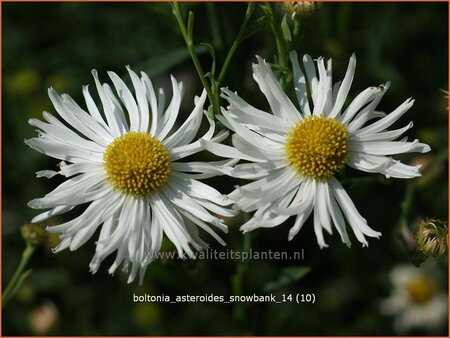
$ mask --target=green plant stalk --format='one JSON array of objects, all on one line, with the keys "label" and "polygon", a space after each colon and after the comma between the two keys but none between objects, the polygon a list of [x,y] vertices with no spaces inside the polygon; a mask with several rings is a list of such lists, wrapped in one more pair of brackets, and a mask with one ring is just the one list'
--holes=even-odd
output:
[{"label": "green plant stalk", "polygon": [[2,307],[4,308],[10,300],[15,294],[19,290],[20,285],[29,274],[28,271],[24,273],[23,272],[34,252],[36,248],[35,246],[28,244],[22,254],[21,260],[11,280],[4,291],[2,297]]},{"label": "green plant stalk", "polygon": [[[281,66],[288,68],[288,59],[286,51],[286,42],[283,36],[280,25],[273,7],[272,3],[268,2],[267,1],[266,5],[270,18],[270,25],[275,39],[278,56],[278,61]],[[286,76],[285,74],[282,74],[281,79],[281,86],[285,91],[288,86],[290,76]]]},{"label": "green plant stalk", "polygon": [[209,21],[211,22],[211,28],[213,39],[214,47],[215,45],[220,52],[223,48],[223,42],[222,35],[219,23],[219,21],[215,5],[213,2],[207,2],[206,5],[208,16],[213,19]]},{"label": "green plant stalk", "polygon": [[211,105],[213,106],[213,117],[216,115],[218,107],[214,102],[214,96],[211,87],[206,78],[204,72],[202,68],[196,52],[194,46],[192,34],[193,22],[193,14],[191,11],[189,14],[189,25],[188,29],[187,29],[181,13],[180,6],[176,1],[172,3],[173,12],[174,16],[175,16],[188,49],[197,72],[202,84],[206,91]]},{"label": "green plant stalk", "polygon": [[404,198],[400,206],[401,207],[401,211],[398,223],[399,228],[400,228],[406,224],[407,224],[408,219],[409,211],[411,207],[415,190],[415,184],[411,181],[407,183],[407,185]]},{"label": "green plant stalk", "polygon": [[244,19],[242,23],[237,36],[228,52],[223,65],[220,72],[217,80],[218,86],[222,83],[235,52],[241,41],[247,27],[249,19],[250,19],[253,12],[255,4],[250,2],[247,7]]},{"label": "green plant stalk", "polygon": [[[244,279],[245,275],[248,265],[248,261],[243,261],[241,260],[237,263],[236,272],[232,277],[232,289],[233,295],[243,295],[244,289]],[[233,317],[239,321],[244,323],[245,317],[246,309],[248,305],[244,303],[238,302],[234,304],[233,313]],[[243,236],[242,245],[242,252],[249,252],[251,248],[251,234],[248,233]],[[250,217],[247,212],[244,216],[244,222],[248,221]]]},{"label": "green plant stalk", "polygon": [[249,3],[246,11],[245,16],[240,28],[237,36],[228,52],[224,62],[222,66],[217,80],[213,80],[212,91],[214,98],[214,107],[220,107],[220,87],[223,81],[235,52],[241,41],[247,27],[250,18],[254,10],[254,3]]}]

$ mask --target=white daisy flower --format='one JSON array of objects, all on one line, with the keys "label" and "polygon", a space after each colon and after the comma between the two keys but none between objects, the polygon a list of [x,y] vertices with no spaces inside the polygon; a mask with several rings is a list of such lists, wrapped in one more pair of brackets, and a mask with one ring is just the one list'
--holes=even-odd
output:
[{"label": "white daisy flower", "polygon": [[428,271],[429,269],[405,265],[401,265],[394,268],[389,275],[393,288],[391,295],[381,303],[380,310],[383,314],[394,316],[394,329],[400,333],[405,333],[413,329],[425,329],[430,330],[439,328],[445,324],[448,318],[447,295],[441,291],[436,281],[432,277],[436,271]]},{"label": "white daisy flower", "polygon": [[[408,166],[390,157],[389,155],[412,152],[428,152],[431,147],[417,141],[395,140],[412,127],[412,122],[400,129],[387,131],[414,103],[410,98],[388,115],[375,109],[388,88],[389,83],[375,87],[369,87],[357,96],[345,109],[344,105],[354,76],[356,60],[354,54],[350,59],[346,74],[342,82],[332,85],[331,60],[326,61],[321,57],[316,60],[317,66],[309,55],[303,56],[304,71],[300,68],[295,51],[291,56],[295,90],[300,110],[296,107],[282,90],[269,65],[258,56],[258,63],[253,65],[253,76],[268,101],[272,114],[257,109],[229,90],[223,88],[223,96],[229,103],[227,110],[223,109],[223,117],[218,117],[222,123],[235,132],[233,139],[234,148],[205,142],[208,149],[216,154],[249,160],[253,163],[237,164],[232,176],[256,181],[238,188],[228,196],[236,201],[236,206],[247,212],[256,211],[252,218],[240,228],[245,232],[262,227],[274,227],[282,223],[291,216],[296,216],[295,222],[289,233],[289,241],[297,234],[308,217],[313,212],[315,233],[320,247],[326,247],[322,229],[331,234],[334,225],[344,243],[350,246],[350,240],[346,230],[346,219],[358,240],[367,247],[366,236],[378,238],[381,234],[371,229],[335,176],[346,165],[369,173],[381,173],[388,177],[409,178],[420,176],[419,166]],[[375,117],[378,121],[368,124]]]},{"label": "white daisy flower", "polygon": [[[37,172],[37,176],[50,178],[58,174],[69,179],[44,197],[29,201],[29,207],[37,209],[50,209],[36,216],[31,222],[41,222],[53,216],[67,212],[79,205],[89,204],[81,215],[65,223],[47,228],[50,233],[61,233],[62,242],[53,250],[57,252],[65,249],[76,250],[92,237],[98,228],[100,229],[94,256],[90,264],[90,270],[94,273],[98,270],[101,262],[109,255],[117,251],[116,259],[108,271],[112,274],[122,263],[125,271],[131,265],[128,282],[132,282],[139,270],[141,284],[147,267],[155,258],[160,249],[164,233],[174,244],[180,256],[193,255],[193,249],[199,250],[206,245],[198,235],[197,227],[202,228],[222,244],[226,243],[206,224],[209,223],[227,233],[227,226],[213,214],[230,217],[236,213],[223,207],[232,203],[230,199],[211,187],[197,180],[228,173],[230,161],[210,163],[198,162],[179,162],[184,158],[203,150],[204,146],[195,138],[203,117],[206,92],[195,98],[195,106],[191,114],[179,128],[174,128],[183,95],[183,84],[171,78],[173,94],[170,104],[165,110],[165,94],[161,88],[156,96],[151,80],[143,72],[140,78],[127,66],[134,89],[135,97],[116,73],[108,72],[117,93],[107,84],[100,83],[96,70],[92,72],[103,109],[103,115],[94,102],[87,85],[82,88],[88,111],[83,110],[68,94],[59,95],[54,89],[49,88],[49,96],[62,121],[46,111],[42,114],[46,122],[30,118],[29,123],[38,128],[39,137],[25,141],[30,147],[51,157],[62,160],[59,172],[48,170]],[[227,132],[222,131],[213,137],[215,126],[214,121],[208,118],[210,127],[201,140],[218,143],[227,137]]]}]

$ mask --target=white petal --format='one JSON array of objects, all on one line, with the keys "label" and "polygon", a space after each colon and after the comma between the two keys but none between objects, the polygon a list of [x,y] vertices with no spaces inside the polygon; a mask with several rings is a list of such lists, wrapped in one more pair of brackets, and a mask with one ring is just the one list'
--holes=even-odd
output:
[{"label": "white petal", "polygon": [[176,190],[171,186],[167,186],[163,191],[164,194],[171,203],[181,210],[184,210],[188,212],[202,220],[209,223],[214,223],[218,222],[218,219],[210,214],[206,209],[182,191]]},{"label": "white petal", "polygon": [[231,176],[234,169],[233,166],[235,164],[240,160],[237,159],[233,159],[229,160],[210,162],[188,162],[184,163],[178,162],[172,162],[172,169],[178,171],[192,173],[196,172],[201,174],[191,174],[190,177],[193,178],[200,178],[198,177],[207,178],[225,174],[226,175]]},{"label": "white petal", "polygon": [[328,117],[331,118],[336,118],[341,111],[349,92],[354,76],[356,65],[356,57],[354,53],[353,53],[350,59],[345,76],[339,88],[335,102],[333,107]]},{"label": "white petal", "polygon": [[317,96],[317,91],[318,81],[315,68],[314,62],[311,57],[310,55],[306,54],[303,57],[303,61],[310,91],[311,93],[312,100],[314,105],[316,104]]},{"label": "white petal", "polygon": [[99,152],[95,152],[78,147],[62,143],[54,139],[47,139],[42,137],[40,138],[33,138],[25,141],[25,144],[33,149],[38,151],[49,156],[66,161],[73,162],[80,162],[89,161],[101,163],[103,160],[103,154]]},{"label": "white petal", "polygon": [[321,226],[330,234],[332,234],[332,228],[328,206],[328,197],[329,195],[328,182],[316,181],[316,188],[315,209],[317,209],[318,217]]},{"label": "white petal", "polygon": [[103,87],[98,78],[98,74],[96,70],[92,70],[92,75],[94,78],[97,90],[102,103],[104,113],[109,127],[112,135],[116,137],[120,136],[123,132],[122,122],[120,122],[118,116],[115,115],[113,105],[107,95]]},{"label": "white petal", "polygon": [[[35,209],[52,208],[61,205],[76,205],[88,202],[99,198],[111,191],[111,186],[103,184],[103,179],[99,179],[97,175],[90,176],[85,174],[74,177],[73,179],[64,182],[53,191],[42,198],[32,200],[28,202],[28,206]],[[66,187],[71,188],[66,190]]]},{"label": "white petal", "polygon": [[[288,169],[282,169],[272,173],[267,177],[245,185],[239,188],[234,192],[228,195],[230,198],[236,201],[236,205],[244,211],[250,211],[272,202],[281,196],[297,188],[298,180],[294,179],[296,173]],[[250,203],[245,202],[250,200]],[[243,197],[244,199],[238,200]]]},{"label": "white petal", "polygon": [[315,199],[316,193],[317,195],[316,189],[316,185],[314,181],[310,180],[304,180],[299,187],[298,191],[296,195],[288,207],[283,208],[277,207],[274,208],[274,212],[285,215],[297,215],[305,213],[312,206]]},{"label": "white petal", "polygon": [[46,133],[47,138],[54,139],[62,143],[77,147],[80,147],[93,152],[102,152],[106,149],[94,142],[84,139],[78,135],[68,128],[64,128],[50,124],[48,124],[36,119],[29,119],[29,124],[36,127],[40,129]]},{"label": "white petal", "polygon": [[414,103],[414,100],[408,99],[392,112],[385,117],[380,120],[353,133],[358,136],[370,133],[375,133],[386,129],[399,119],[403,114],[411,108]]},{"label": "white petal", "polygon": [[295,123],[302,119],[301,115],[285,93],[284,93],[274,75],[269,65],[261,58],[257,55],[258,64],[253,64],[253,77],[266,97],[273,113],[277,116],[282,117],[291,123]]},{"label": "white petal", "polygon": [[386,116],[386,114],[382,112],[369,110],[365,110],[363,113],[359,113],[347,126],[346,128],[349,133],[352,134],[357,130],[363,126],[366,122],[374,118],[382,118]]},{"label": "white petal", "polygon": [[257,162],[261,162],[265,161],[245,154],[233,147],[204,140],[200,139],[199,141],[203,148],[203,149],[207,150],[213,154],[223,157],[230,158],[237,158]]},{"label": "white petal", "polygon": [[83,94],[89,114],[101,125],[102,125],[105,130],[110,134],[111,134],[109,128],[105,122],[93,99],[89,91],[89,85],[82,86],[82,90]]},{"label": "white petal", "polygon": [[262,163],[249,163],[239,164],[234,167],[229,175],[236,178],[251,179],[259,179],[269,175],[271,171],[287,166],[286,161],[282,160],[278,161],[273,161]]},{"label": "white petal", "polygon": [[180,257],[184,257],[184,252],[192,253],[188,243],[192,240],[191,237],[185,228],[182,218],[179,214],[170,204],[169,200],[157,194],[153,195],[151,204],[153,213],[159,220],[160,225],[169,239],[176,247]]},{"label": "white petal", "polygon": [[286,133],[290,130],[290,124],[286,120],[257,109],[252,106],[246,102],[237,95],[226,88],[222,88],[222,94],[221,96],[227,100],[231,106],[228,109],[236,111],[235,115],[241,119],[241,120],[255,125],[254,129],[259,130],[260,127],[264,127],[272,130],[279,131]]},{"label": "white petal", "polygon": [[155,135],[159,121],[159,117],[160,117],[159,113],[158,104],[152,83],[147,74],[143,72],[141,72],[141,81],[144,87],[146,93],[147,99],[150,103],[151,111],[152,116],[150,126],[150,131],[149,131],[151,135]]},{"label": "white petal", "polygon": [[326,115],[326,109],[325,111],[327,101],[330,102],[331,96],[331,78],[328,78],[324,63],[324,60],[321,56],[317,61],[319,73],[319,83],[318,83],[315,95],[316,97],[314,103],[313,115],[317,116],[322,115]]},{"label": "white petal", "polygon": [[237,134],[243,138],[248,142],[252,143],[253,146],[257,148],[261,151],[268,151],[266,152],[272,151],[279,152],[283,150],[283,145],[272,141],[242,126],[239,122],[235,121],[229,113],[223,110],[224,117],[227,117],[226,121],[222,116],[217,116],[217,119],[227,126],[227,121],[231,127],[230,129],[234,130]]},{"label": "white petal", "polygon": [[146,94],[144,86],[135,72],[128,66],[126,67],[132,81],[135,92],[136,100],[138,105],[139,117],[140,124],[138,129],[142,132],[149,132],[149,111],[148,102],[146,98]]},{"label": "white petal", "polygon": [[185,121],[181,127],[176,130],[176,132],[164,140],[164,144],[167,148],[171,148],[185,144],[189,143],[193,140],[196,135],[199,128],[202,120],[204,104],[207,96],[205,89],[197,102],[195,107],[189,117]]},{"label": "white petal", "polygon": [[418,152],[423,153],[428,152],[432,149],[426,144],[420,143],[417,139],[412,142],[392,141],[383,142],[383,141],[348,142],[348,147],[350,151],[361,152],[374,155],[390,155],[404,153],[414,152]]},{"label": "white petal", "polygon": [[330,187],[345,216],[349,222],[354,232],[358,239],[363,245],[368,246],[367,242],[362,234],[366,235],[370,237],[374,237],[379,238],[381,235],[381,233],[375,231],[368,226],[366,221],[358,212],[356,208],[348,195],[345,191],[341,184],[333,177],[330,181],[331,186]]},{"label": "white petal", "polygon": [[201,221],[201,220],[187,212],[180,209],[180,213],[198,226],[204,230],[208,233],[222,245],[225,246],[226,244],[211,228],[205,223]]},{"label": "white petal", "polygon": [[176,182],[179,187],[186,191],[189,196],[198,198],[207,199],[217,204],[224,206],[229,205],[233,203],[227,196],[222,194],[218,191],[210,186],[206,184],[191,178],[188,174],[177,172],[172,173],[171,184]]},{"label": "white petal", "polygon": [[166,111],[162,116],[157,129],[155,136],[160,140],[164,140],[167,135],[174,125],[177,118],[181,103],[183,88],[183,84],[177,82],[173,76],[171,76],[173,96],[171,101]]},{"label": "white petal", "polygon": [[33,223],[38,223],[46,220],[56,215],[59,215],[67,212],[73,209],[75,207],[73,206],[60,205],[55,207],[36,216],[30,221]]},{"label": "white petal", "polygon": [[360,142],[369,141],[389,141],[394,140],[401,136],[405,132],[413,127],[413,122],[410,122],[409,124],[402,128],[397,129],[393,130],[375,133],[366,133],[359,135],[351,135],[351,138],[356,140]]},{"label": "white petal", "polygon": [[140,123],[138,108],[135,100],[133,96],[128,88],[121,78],[115,73],[111,71],[108,71],[108,74],[113,83],[119,98],[127,110],[130,121],[130,131],[139,131]]},{"label": "white petal", "polygon": [[375,87],[369,87],[359,94],[357,96],[350,104],[346,110],[342,114],[338,119],[341,123],[346,124],[357,114],[357,112],[370,102],[372,102],[376,95],[380,91]]},{"label": "white petal", "polygon": [[304,116],[311,116],[311,111],[308,100],[306,82],[306,78],[299,65],[297,53],[293,50],[290,55],[290,59],[292,64],[293,72],[293,81],[297,99]]},{"label": "white petal", "polygon": [[328,194],[327,198],[328,208],[334,224],[337,230],[340,235],[343,242],[349,247],[351,247],[351,243],[347,233],[345,220],[339,207],[335,199],[335,198],[330,191],[330,189],[328,186]]},{"label": "white petal", "polygon": [[50,88],[48,91],[49,96],[54,106],[58,113],[64,120],[78,131],[95,142],[101,145],[106,145],[110,139],[109,134],[87,113],[82,110],[73,100],[70,96],[66,95],[60,97],[54,89]]}]

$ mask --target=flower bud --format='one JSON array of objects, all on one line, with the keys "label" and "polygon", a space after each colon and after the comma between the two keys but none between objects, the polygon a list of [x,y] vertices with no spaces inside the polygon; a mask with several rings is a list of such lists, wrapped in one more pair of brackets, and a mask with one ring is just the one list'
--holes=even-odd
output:
[{"label": "flower bud", "polygon": [[311,15],[318,9],[322,7],[322,3],[318,2],[298,1],[288,1],[282,3],[282,7],[283,9],[286,13],[287,14],[291,16],[292,20],[294,20],[296,16],[307,16]]},{"label": "flower bud", "polygon": [[437,219],[426,219],[419,222],[416,234],[416,238],[418,249],[426,255],[434,257],[441,256],[446,256],[448,253],[448,232],[447,223]]},{"label": "flower bud", "polygon": [[37,224],[31,223],[25,223],[21,228],[21,234],[26,243],[29,245],[36,247],[40,245],[44,244],[48,237],[48,236],[47,232],[43,229],[43,227]]}]

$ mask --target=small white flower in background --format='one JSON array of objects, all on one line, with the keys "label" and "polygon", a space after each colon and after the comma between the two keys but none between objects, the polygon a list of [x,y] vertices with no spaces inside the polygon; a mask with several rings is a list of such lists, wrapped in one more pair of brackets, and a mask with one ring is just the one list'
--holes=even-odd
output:
[{"label": "small white flower in background", "polygon": [[[335,176],[345,165],[370,173],[382,173],[387,177],[410,178],[420,176],[419,166],[408,166],[390,157],[389,155],[412,152],[428,152],[431,147],[416,140],[409,142],[404,139],[394,141],[413,126],[411,122],[401,129],[387,131],[414,103],[410,98],[389,114],[374,110],[389,87],[389,83],[375,87],[369,87],[357,96],[345,109],[344,105],[354,76],[356,61],[354,54],[350,60],[344,80],[333,85],[331,60],[326,61],[321,57],[314,62],[308,54],[303,57],[305,72],[300,68],[296,53],[292,53],[293,79],[300,110],[290,101],[281,88],[269,65],[258,56],[258,63],[253,65],[253,76],[268,101],[273,115],[255,108],[228,89],[223,89],[223,96],[229,103],[227,110],[223,109],[223,117],[218,117],[222,123],[235,132],[233,136],[233,147],[205,142],[208,150],[220,155],[248,160],[252,162],[235,166],[232,176],[256,181],[238,188],[228,196],[236,201],[237,207],[247,212],[256,211],[252,218],[240,228],[245,232],[262,227],[274,227],[282,223],[291,216],[296,216],[295,222],[289,233],[289,241],[297,234],[308,217],[313,212],[315,233],[320,247],[326,247],[322,229],[332,234],[333,223],[344,243],[350,246],[350,240],[346,230],[346,219],[357,238],[366,247],[368,243],[365,236],[378,237],[382,234],[371,229]],[[375,118],[379,119],[372,123],[366,123]]]},{"label": "small white flower in background", "polygon": [[[47,122],[31,119],[29,123],[38,128],[39,137],[25,141],[30,147],[49,156],[62,160],[59,171],[44,170],[37,173],[38,177],[52,177],[58,174],[69,179],[44,197],[30,201],[29,206],[36,209],[50,209],[33,218],[33,222],[41,222],[53,216],[67,212],[79,205],[89,203],[87,209],[79,216],[65,223],[47,228],[48,232],[61,233],[61,242],[53,251],[58,252],[65,249],[76,250],[92,237],[97,229],[101,227],[90,269],[95,274],[104,258],[117,251],[116,259],[108,271],[112,274],[122,263],[125,272],[131,264],[128,282],[132,282],[139,270],[141,284],[148,265],[159,251],[164,233],[174,244],[180,256],[194,254],[192,249],[199,250],[207,245],[198,236],[197,227],[202,228],[221,243],[225,244],[207,223],[211,223],[220,230],[227,232],[227,226],[212,213],[229,217],[236,213],[223,207],[232,202],[213,188],[197,180],[227,173],[228,165],[237,161],[207,163],[203,162],[180,162],[179,160],[203,150],[203,144],[195,138],[203,117],[206,94],[195,98],[195,107],[190,115],[178,129],[174,128],[183,95],[183,85],[172,78],[173,97],[165,110],[165,93],[161,88],[157,96],[147,75],[141,72],[141,79],[127,66],[134,87],[135,97],[116,73],[108,72],[117,93],[107,84],[100,83],[96,70],[92,72],[103,109],[103,115],[95,104],[87,85],[82,89],[88,111],[84,111],[68,94],[58,95],[54,89],[49,89],[49,97],[62,120],[45,111],[42,115]],[[209,119],[210,128],[201,139],[219,143],[228,136],[223,130],[214,137],[215,122]]]},{"label": "small white flower in background", "polygon": [[420,268],[406,265],[402,265],[394,268],[389,275],[393,288],[391,295],[381,303],[380,310],[383,314],[394,316],[394,329],[400,333],[405,333],[413,329],[420,329],[431,330],[442,327],[447,322],[448,316],[448,312],[447,303],[448,299],[447,294],[440,289],[437,281],[432,278],[436,272],[426,266]]}]

